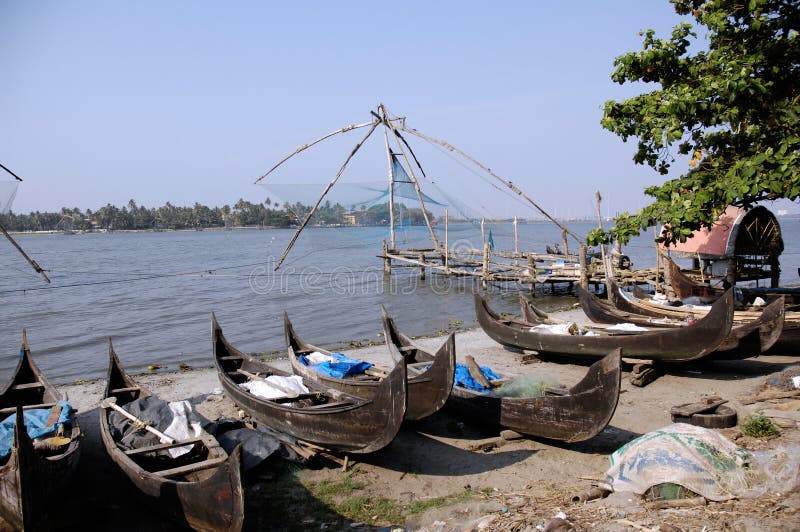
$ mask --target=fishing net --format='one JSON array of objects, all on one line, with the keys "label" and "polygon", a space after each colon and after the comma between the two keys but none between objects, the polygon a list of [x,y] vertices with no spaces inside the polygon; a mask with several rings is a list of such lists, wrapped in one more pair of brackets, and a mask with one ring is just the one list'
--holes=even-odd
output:
[{"label": "fishing net", "polygon": [[16,195],[20,181],[14,180],[11,181],[0,181],[0,214],[7,214],[10,210]]},{"label": "fishing net", "polygon": [[546,388],[551,388],[558,387],[558,382],[553,378],[546,376],[521,376],[510,381],[499,388],[494,390],[495,395],[503,397],[542,397]]}]

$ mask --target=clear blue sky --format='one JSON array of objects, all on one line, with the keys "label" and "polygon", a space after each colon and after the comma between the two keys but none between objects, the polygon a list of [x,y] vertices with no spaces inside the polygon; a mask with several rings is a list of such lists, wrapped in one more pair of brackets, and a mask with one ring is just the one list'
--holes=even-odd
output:
[{"label": "clear blue sky", "polygon": [[[40,1],[0,0],[0,161],[25,179],[14,205],[14,211],[52,210],[65,206],[96,209],[108,202],[121,206],[132,198],[144,205],[232,204],[240,198],[262,202],[266,191],[252,184],[255,178],[300,145],[347,124],[369,121],[369,111],[383,101],[392,113],[406,116],[409,126],[456,145],[524,189],[547,210],[559,216],[592,215],[595,190],[604,195],[604,212],[634,210],[646,203],[642,189],[665,178],[631,162],[635,144],[624,142],[599,126],[603,101],[634,95],[644,87],[622,87],[609,81],[615,56],[641,47],[640,29],[652,28],[664,37],[679,20],[668,0],[516,2],[439,1],[379,2]],[[274,175],[276,181],[328,182],[361,133],[340,144],[312,151]],[[368,149],[349,175],[352,180],[381,180],[386,173],[386,157]],[[470,178],[463,177],[463,189],[470,189]],[[492,205],[503,210],[502,196]]]}]

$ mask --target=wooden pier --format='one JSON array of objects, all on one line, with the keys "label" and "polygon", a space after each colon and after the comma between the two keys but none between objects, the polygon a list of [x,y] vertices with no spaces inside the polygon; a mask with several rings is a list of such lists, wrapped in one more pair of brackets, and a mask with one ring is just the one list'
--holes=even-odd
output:
[{"label": "wooden pier", "polygon": [[[546,254],[527,252],[493,251],[486,243],[483,250],[477,249],[418,248],[404,249],[390,248],[384,240],[382,257],[384,265],[384,273],[388,274],[396,267],[419,268],[419,277],[424,279],[429,272],[436,275],[471,277],[480,279],[484,286],[490,284],[515,283],[528,286],[531,293],[535,292],[537,285],[550,285],[551,291],[558,285],[566,285],[570,291],[573,284],[604,286],[606,278],[602,260],[598,258],[587,259],[584,246],[581,254]],[[659,280],[655,268],[641,269],[613,269],[614,280],[623,284],[647,284],[656,285]]]}]

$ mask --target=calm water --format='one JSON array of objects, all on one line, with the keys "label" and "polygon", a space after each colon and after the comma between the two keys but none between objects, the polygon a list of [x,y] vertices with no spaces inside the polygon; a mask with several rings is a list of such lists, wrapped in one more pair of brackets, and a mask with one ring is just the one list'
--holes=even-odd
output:
[{"label": "calm water", "polygon": [[[5,347],[0,350],[0,382],[5,382],[16,364],[21,330],[25,326],[36,361],[51,381],[61,383],[104,376],[107,366],[107,337],[112,337],[122,361],[134,373],[154,363],[174,370],[182,361],[195,367],[210,367],[210,314],[215,311],[229,339],[246,351],[270,352],[283,349],[282,312],[287,311],[303,339],[330,348],[344,347],[351,341],[381,341],[380,304],[386,305],[404,331],[413,335],[432,334],[457,322],[474,326],[473,281],[429,275],[426,281],[419,281],[416,269],[396,268],[391,278],[385,280],[378,254],[388,231],[384,227],[305,229],[282,269],[272,274],[272,265],[292,235],[292,230],[263,230],[24,236],[17,240],[48,272],[53,282],[48,288],[8,243],[0,244],[0,267],[5,274],[0,281],[0,336]],[[784,284],[797,284],[800,248],[793,238],[800,227],[798,219],[781,219],[786,249],[782,258]],[[520,248],[544,251],[545,244],[561,243],[560,229],[549,223],[519,224]],[[464,224],[450,227],[450,247],[480,247],[480,229],[477,225]],[[624,248],[636,267],[652,266],[656,260],[653,244],[641,239]],[[427,229],[421,226],[398,231],[398,247],[428,246]],[[513,225],[488,223],[497,249],[513,249]],[[503,311],[516,311],[515,285],[507,285],[508,290],[493,289],[493,306]],[[564,295],[548,296],[539,298],[543,309],[559,307],[575,300]],[[568,227],[583,236],[596,224],[576,221]]]}]

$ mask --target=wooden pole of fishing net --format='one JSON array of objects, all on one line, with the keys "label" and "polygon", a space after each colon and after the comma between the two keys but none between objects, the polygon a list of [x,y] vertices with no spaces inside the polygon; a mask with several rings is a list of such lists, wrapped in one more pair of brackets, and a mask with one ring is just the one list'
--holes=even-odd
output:
[{"label": "wooden pole of fishing net", "polygon": [[255,182],[256,184],[263,179],[289,159],[294,156],[326,139],[338,134],[365,127],[370,125],[374,126],[375,122],[374,120],[372,121],[355,125],[349,125],[327,134],[317,139],[298,148],[293,152],[285,157],[257,179]]},{"label": "wooden pole of fishing net", "polygon": [[337,181],[342,174],[350,160],[374,131],[380,122],[376,120],[373,122],[371,127],[364,137],[355,146],[344,162],[335,176],[326,187],[315,204],[306,216],[302,224],[297,229],[289,243],[281,256],[274,269],[275,271],[279,268],[296,241],[300,233],[306,226],[324,198]]},{"label": "wooden pole of fishing net", "polygon": [[[604,244],[600,244],[601,256],[603,262],[605,273],[605,281],[607,293],[610,293],[609,286],[610,288],[610,281],[613,275],[613,269],[609,257],[607,257]],[[596,203],[598,218],[598,224],[600,229],[603,229],[602,221],[601,204],[602,198],[600,192],[596,191]]]},{"label": "wooden pole of fishing net", "polygon": [[409,161],[402,144],[398,141],[401,136],[394,125],[387,118],[385,108],[381,103],[380,108],[381,108],[385,125],[393,131],[397,140],[397,145],[408,170],[409,177],[411,178],[422,212],[423,216],[429,231],[434,247],[438,249],[440,246],[427,213],[420,186],[412,166]]},{"label": "wooden pole of fishing net", "polygon": [[[394,184],[395,180],[394,169],[388,135],[387,127],[383,128],[389,172],[389,201],[390,235],[390,245],[392,250],[396,249],[395,242],[395,230],[394,207]],[[379,105],[380,116],[381,120],[386,124],[386,111],[382,104]]]},{"label": "wooden pole of fishing net", "polygon": [[11,236],[2,224],[0,224],[0,230],[3,234],[11,243],[22,255],[28,262],[32,266],[35,271],[41,275],[48,284],[51,282],[49,278],[44,271],[38,264],[35,260],[33,260]]},{"label": "wooden pole of fishing net", "polygon": [[474,164],[493,177],[501,182],[518,195],[524,199],[549,220],[573,237],[578,243],[582,243],[584,239],[565,227],[544,210],[525,193],[510,181],[505,180],[493,172],[487,167],[479,162],[475,159],[456,147],[442,140],[437,139],[424,134],[414,129],[401,125],[399,129],[441,146],[450,151],[457,153]]}]

